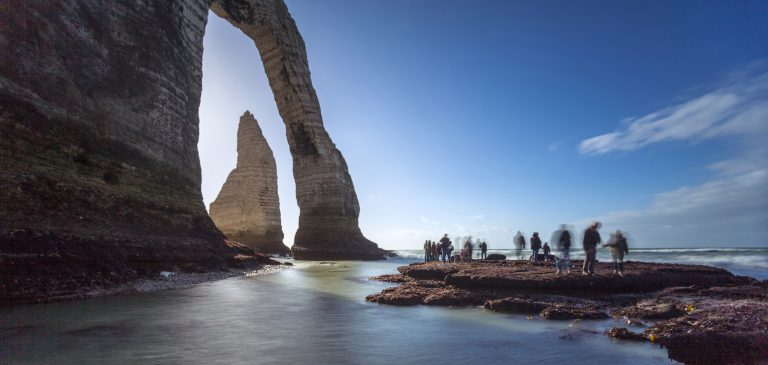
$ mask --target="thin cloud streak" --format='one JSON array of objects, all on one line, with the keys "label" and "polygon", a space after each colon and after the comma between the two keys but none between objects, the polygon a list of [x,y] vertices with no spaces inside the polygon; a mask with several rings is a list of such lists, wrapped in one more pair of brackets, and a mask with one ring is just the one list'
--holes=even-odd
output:
[{"label": "thin cloud streak", "polygon": [[730,135],[747,135],[755,133],[764,134],[768,129],[768,72],[749,70],[730,77],[717,89],[682,103],[671,106],[639,118],[629,118],[622,123],[624,127],[616,131],[596,136],[582,141],[579,146],[579,151],[583,154],[603,154],[614,151],[631,151],[654,143],[681,140],[701,140]]},{"label": "thin cloud streak", "polygon": [[439,227],[440,226],[439,222],[432,220],[429,219],[425,217],[422,216],[418,219],[423,223],[437,227]]},{"label": "thin cloud streak", "polygon": [[768,243],[768,148],[764,142],[768,132],[768,72],[756,73],[754,67],[733,75],[718,89],[688,101],[642,117],[625,121],[623,130],[605,134],[582,141],[580,151],[586,154],[601,154],[609,152],[634,150],[657,142],[677,140],[691,140],[695,141],[727,136],[738,136],[738,157],[711,163],[706,167],[714,173],[708,182],[655,194],[650,205],[643,209],[618,211],[583,221],[598,220],[604,222],[606,229],[621,229],[636,233],[643,246],[677,246],[681,245],[718,246],[758,245]]}]

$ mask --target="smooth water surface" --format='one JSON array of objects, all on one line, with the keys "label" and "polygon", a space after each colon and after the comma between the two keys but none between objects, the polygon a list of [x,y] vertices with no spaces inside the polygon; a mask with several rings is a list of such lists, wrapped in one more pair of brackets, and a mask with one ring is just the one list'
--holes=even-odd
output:
[{"label": "smooth water surface", "polygon": [[155,364],[394,364],[398,363],[485,364],[531,363],[548,364],[669,364],[666,351],[655,345],[613,341],[602,334],[605,329],[622,324],[617,321],[554,321],[488,312],[481,308],[399,307],[367,303],[364,299],[367,294],[377,292],[390,285],[368,280],[369,276],[395,272],[401,262],[355,262],[317,263],[297,262],[295,268],[269,275],[229,279],[180,290],[69,302],[0,308],[0,364],[119,364],[132,363]]}]

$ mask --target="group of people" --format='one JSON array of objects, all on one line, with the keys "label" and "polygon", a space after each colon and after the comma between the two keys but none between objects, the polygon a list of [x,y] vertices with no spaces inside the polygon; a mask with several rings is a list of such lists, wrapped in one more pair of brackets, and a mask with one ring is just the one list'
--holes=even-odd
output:
[{"label": "group of people", "polygon": [[[535,262],[555,262],[556,274],[570,273],[572,267],[570,257],[570,253],[573,236],[566,225],[562,225],[553,235],[551,241],[560,255],[558,256],[551,255],[552,248],[547,241],[543,243],[538,232],[534,232],[529,240],[532,253],[529,259]],[[453,257],[454,246],[446,233],[438,242],[426,241],[424,245],[425,255],[425,261],[437,261],[450,262],[458,260],[465,261],[472,261],[474,246],[471,237],[467,238],[459,255]],[[582,274],[592,276],[595,272],[596,255],[598,246],[603,242],[598,230],[601,226],[600,222],[593,222],[584,232],[582,245],[586,255],[582,267]],[[627,239],[623,232],[616,230],[602,247],[610,248],[614,269],[613,273],[623,277],[624,269],[623,261],[625,255],[629,253]],[[517,261],[521,260],[523,251],[526,247],[526,239],[519,230],[513,239]],[[487,255],[487,243],[477,240],[481,253],[481,259],[485,259]]]},{"label": "group of people", "polygon": [[[471,237],[468,237],[465,241],[463,247],[457,255],[453,256],[454,248],[453,243],[448,237],[447,233],[437,242],[429,240],[425,241],[424,246],[424,262],[435,261],[449,262],[458,261],[462,261],[464,262],[473,260],[474,244]],[[488,247],[486,242],[478,240],[477,244],[480,251],[480,258],[484,260],[487,256],[487,249]]]},{"label": "group of people", "polygon": [[452,243],[447,234],[437,242],[429,240],[425,241],[424,246],[424,262],[439,261],[448,262],[454,250]]},{"label": "group of people", "polygon": [[[538,232],[534,232],[530,239],[530,246],[532,253],[530,257],[530,261],[539,261],[550,262],[555,258],[551,254],[551,248],[548,242],[542,243]],[[518,260],[522,259],[522,251],[526,245],[525,239],[522,233],[519,230],[513,239],[516,252],[516,256]],[[558,237],[558,241],[561,234],[556,233],[554,237]],[[568,239],[568,246],[570,246],[570,239]],[[570,237],[569,233],[566,237]],[[539,254],[540,250],[543,254]],[[560,251],[560,246],[557,247]],[[566,232],[567,234],[567,230],[563,229]]]},{"label": "group of people", "polygon": [[[559,257],[550,255],[551,249],[547,241],[542,245],[538,232],[534,232],[530,239],[530,248],[532,252],[530,260],[536,262],[542,261],[547,262],[555,260],[556,273],[570,273],[571,267],[570,252],[573,236],[566,225],[561,225],[560,229],[553,234],[552,241],[560,255]],[[585,230],[582,245],[586,256],[582,268],[582,273],[586,275],[593,275],[596,259],[597,247],[603,242],[598,230],[601,226],[600,222],[594,222]],[[617,230],[602,247],[609,247],[614,265],[614,274],[623,276],[624,269],[623,260],[628,251],[627,239],[623,233]],[[526,240],[519,230],[514,238],[516,254],[518,260],[522,259],[522,251],[526,245]],[[543,255],[538,254],[541,249]]]},{"label": "group of people", "polygon": [[[583,247],[586,254],[582,269],[582,273],[586,275],[593,275],[596,258],[597,247],[602,241],[598,230],[601,226],[600,222],[594,222],[585,230],[583,243]],[[614,267],[613,273],[623,277],[624,266],[623,263],[624,256],[629,253],[627,240],[622,231],[618,230],[611,235],[611,238],[601,247],[609,247]]]}]

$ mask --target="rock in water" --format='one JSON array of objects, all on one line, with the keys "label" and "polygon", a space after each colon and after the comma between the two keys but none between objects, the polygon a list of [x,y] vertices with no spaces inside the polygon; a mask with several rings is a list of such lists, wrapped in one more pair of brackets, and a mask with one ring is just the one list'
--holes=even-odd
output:
[{"label": "rock in water", "polygon": [[358,226],[359,204],[345,160],[330,138],[324,127],[319,102],[311,80],[304,42],[283,0],[223,0],[212,3],[211,10],[231,23],[254,41],[260,53],[268,79],[274,95],[279,112],[285,124],[292,158],[297,200],[300,210],[299,225],[292,250],[296,259],[382,259],[385,252],[363,236]]},{"label": "rock in water", "polygon": [[261,253],[289,254],[290,250],[283,243],[284,236],[282,231],[277,182],[276,164],[272,151],[263,135],[258,123],[252,114],[246,111],[240,119],[237,137],[237,166],[230,173],[215,201],[211,203],[209,213],[215,224],[229,239],[241,242]]},{"label": "rock in water", "polygon": [[203,38],[210,7],[252,37],[259,49],[281,115],[285,122],[293,159],[298,203],[301,209],[300,226],[295,240],[297,258],[380,258],[383,252],[363,236],[358,227],[358,202],[345,162],[323,127],[318,100],[311,83],[304,44],[283,0],[206,0],[136,1],[100,0],[58,1],[31,0],[22,2],[0,1],[0,214],[0,299],[7,301],[68,296],[92,285],[110,285],[147,272],[218,269],[225,266],[228,254],[222,233],[217,229],[205,210],[200,189],[201,174],[197,148],[202,69]]},{"label": "rock in water", "polygon": [[506,260],[506,255],[494,253],[495,254],[491,254],[487,255],[486,260]]},{"label": "rock in water", "polygon": [[625,340],[640,341],[647,341],[648,337],[642,334],[632,332],[625,328],[618,328],[614,327],[605,331],[605,335],[613,338]]}]

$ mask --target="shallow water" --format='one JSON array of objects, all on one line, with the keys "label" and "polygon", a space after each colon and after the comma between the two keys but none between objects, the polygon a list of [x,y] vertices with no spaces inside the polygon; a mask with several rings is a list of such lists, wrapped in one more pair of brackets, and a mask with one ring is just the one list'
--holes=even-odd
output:
[{"label": "shallow water", "polygon": [[294,269],[263,276],[234,278],[174,291],[49,304],[6,307],[0,313],[0,363],[52,364],[57,363],[100,364],[144,363],[149,364],[315,364],[469,363],[669,364],[665,351],[656,345],[616,342],[601,335],[604,329],[621,324],[616,321],[550,321],[488,312],[481,308],[399,307],[366,303],[363,298],[390,285],[367,280],[368,276],[394,272],[404,262],[339,262],[332,264],[298,262]]}]

